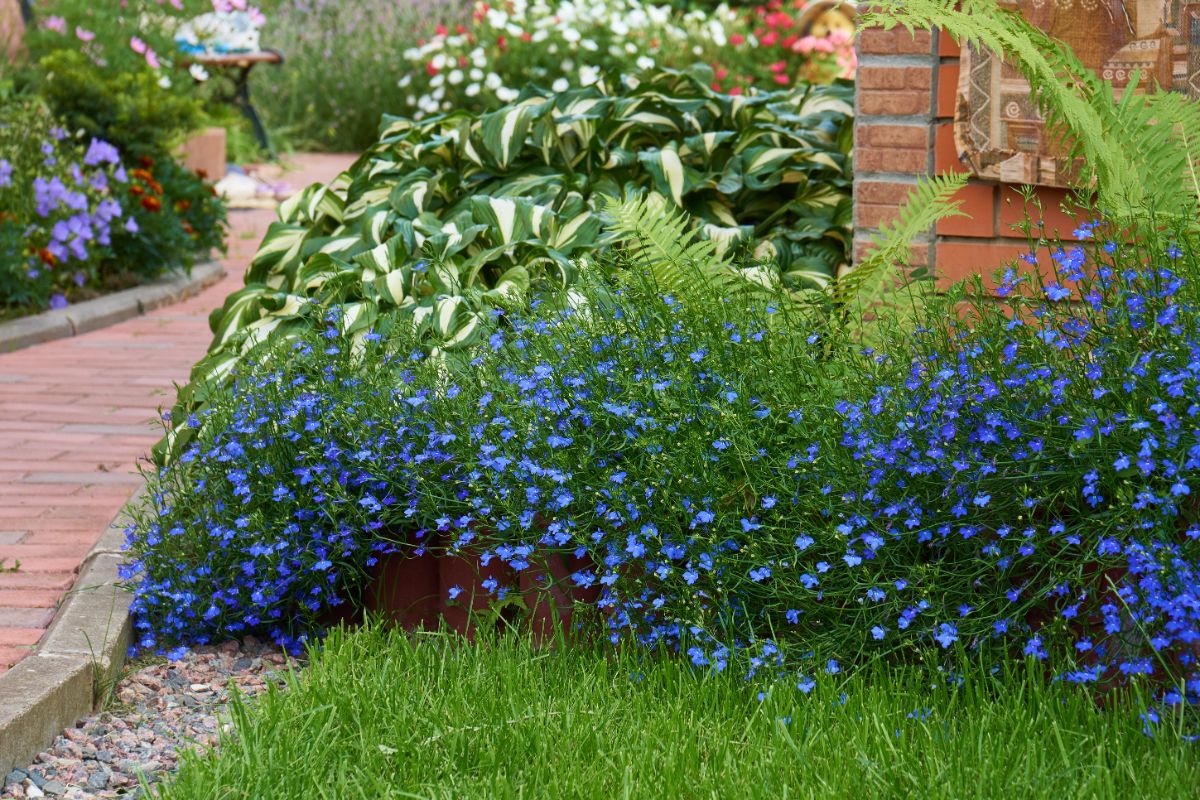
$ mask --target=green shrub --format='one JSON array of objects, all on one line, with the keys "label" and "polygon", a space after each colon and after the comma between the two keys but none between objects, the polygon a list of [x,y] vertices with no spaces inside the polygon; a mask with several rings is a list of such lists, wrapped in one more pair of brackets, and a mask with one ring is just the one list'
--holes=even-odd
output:
[{"label": "green shrub", "polygon": [[192,373],[195,383],[225,375],[244,351],[268,336],[283,337],[321,320],[329,307],[341,307],[347,330],[362,333],[382,316],[398,314],[416,325],[422,345],[443,352],[462,351],[487,327],[483,307],[513,302],[533,291],[568,288],[575,279],[576,261],[603,246],[600,211],[605,200],[657,191],[687,212],[690,226],[725,252],[749,251],[789,288],[800,290],[826,286],[847,258],[850,212],[851,85],[816,86],[751,98],[720,95],[710,90],[704,77],[666,71],[655,76],[557,94],[532,89],[511,106],[480,116],[460,112],[420,122],[389,118],[380,141],[332,185],[311,187],[284,204],[246,275],[247,287],[231,295],[211,320],[216,335],[208,357]]},{"label": "green shrub", "polygon": [[203,118],[199,97],[164,90],[158,83],[159,77],[143,64],[124,71],[97,66],[83,53],[69,49],[59,49],[49,53],[38,62],[39,79],[36,85],[38,92],[71,130],[81,130],[112,143],[128,158],[135,159],[145,156],[157,159],[169,154],[186,135],[198,127]]}]

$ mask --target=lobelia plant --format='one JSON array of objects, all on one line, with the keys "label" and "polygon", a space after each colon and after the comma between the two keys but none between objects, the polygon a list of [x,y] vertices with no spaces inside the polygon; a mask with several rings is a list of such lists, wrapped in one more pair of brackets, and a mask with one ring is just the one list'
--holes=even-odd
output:
[{"label": "lobelia plant", "polygon": [[[957,666],[963,653],[984,664],[1032,659],[1058,680],[1094,686],[1146,681],[1165,703],[1153,719],[1182,714],[1200,692],[1194,648],[1200,629],[1195,589],[1200,560],[1200,508],[1192,499],[1200,462],[1200,439],[1187,421],[1200,414],[1200,333],[1196,309],[1200,254],[1176,227],[1123,246],[1110,238],[1120,226],[1084,223],[1085,245],[1050,248],[1051,275],[1013,268],[1001,277],[1001,301],[975,300],[961,317],[966,291],[929,299],[914,331],[895,330],[881,351],[834,339],[832,329],[772,324],[787,296],[710,294],[693,281],[677,296],[644,276],[582,280],[573,306],[537,302],[529,313],[497,313],[502,324],[470,350],[472,369],[450,373],[404,328],[366,337],[359,354],[332,314],[324,336],[305,335],[289,356],[243,367],[242,383],[209,408],[212,422],[159,479],[158,509],[131,532],[141,624],[155,646],[242,630],[300,606],[295,625],[315,625],[317,611],[355,591],[354,576],[382,549],[476,552],[519,575],[558,555],[591,560],[568,577],[572,585],[601,587],[600,607],[611,639],[682,651],[697,667],[813,688],[814,680],[878,658]],[[264,605],[249,588],[264,567],[282,563],[284,581]],[[491,579],[482,588],[501,601],[516,587]]]}]

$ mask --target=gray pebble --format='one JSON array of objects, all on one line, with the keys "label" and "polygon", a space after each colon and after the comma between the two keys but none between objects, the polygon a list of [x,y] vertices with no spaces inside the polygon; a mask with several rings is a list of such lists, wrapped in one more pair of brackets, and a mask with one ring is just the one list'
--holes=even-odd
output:
[{"label": "gray pebble", "polygon": [[28,775],[24,770],[18,769],[13,769],[5,778],[5,785],[12,784],[18,784],[24,781]]},{"label": "gray pebble", "polygon": [[67,791],[66,785],[56,780],[52,780],[46,782],[42,788],[45,793],[51,796],[59,796],[63,794]]},{"label": "gray pebble", "polygon": [[103,773],[91,773],[87,779],[87,788],[97,790],[101,790],[107,787],[109,780],[108,776]]}]

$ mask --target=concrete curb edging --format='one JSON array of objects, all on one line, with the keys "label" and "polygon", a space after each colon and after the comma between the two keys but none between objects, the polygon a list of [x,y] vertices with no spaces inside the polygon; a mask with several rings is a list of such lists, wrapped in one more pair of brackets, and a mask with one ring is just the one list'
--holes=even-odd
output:
[{"label": "concrete curb edging", "polygon": [[118,585],[118,566],[124,559],[121,549],[130,510],[144,501],[146,489],[144,484],[133,493],[80,565],[78,577],[36,650],[0,677],[0,776],[26,763],[52,743],[61,732],[94,710],[98,697],[118,678],[132,639],[131,596]]},{"label": "concrete curb edging", "polygon": [[215,262],[208,261],[194,266],[188,274],[180,274],[156,280],[147,284],[76,304],[65,309],[49,311],[0,324],[0,353],[9,352],[52,340],[80,335],[144,314],[172,303],[192,297],[219,281],[225,274],[225,269]]}]

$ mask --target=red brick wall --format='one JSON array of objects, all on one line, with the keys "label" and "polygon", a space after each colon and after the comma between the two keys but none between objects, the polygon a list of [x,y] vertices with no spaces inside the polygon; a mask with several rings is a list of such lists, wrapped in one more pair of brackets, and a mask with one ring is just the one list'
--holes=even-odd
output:
[{"label": "red brick wall", "polygon": [[[949,171],[970,171],[958,157],[953,136],[954,105],[959,72],[960,49],[950,36],[922,31],[911,34],[899,28],[888,32],[872,28],[859,33],[855,151],[855,255],[857,259],[880,224],[894,218],[900,204],[919,176]],[[956,280],[974,273],[987,273],[1026,250],[1023,233],[1012,228],[1026,217],[1023,199],[1016,186],[974,179],[958,194],[962,210],[970,216],[946,219],[913,246],[913,264],[933,265],[945,280]],[[1044,212],[1046,231],[1069,239],[1075,223],[1059,208],[1065,196],[1064,190],[1040,186],[1036,191]]]}]

